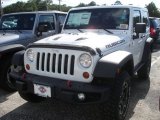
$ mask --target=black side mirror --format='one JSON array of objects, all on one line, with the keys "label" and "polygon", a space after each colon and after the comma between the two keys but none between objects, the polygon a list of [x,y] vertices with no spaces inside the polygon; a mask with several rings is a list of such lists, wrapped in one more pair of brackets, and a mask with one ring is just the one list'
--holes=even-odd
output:
[{"label": "black side mirror", "polygon": [[48,30],[48,25],[44,23],[39,23],[37,30],[37,36],[42,36],[42,32],[47,32]]},{"label": "black side mirror", "polygon": [[46,24],[41,24],[43,25],[39,25],[38,28],[38,32],[47,32],[48,30],[48,25]]},{"label": "black side mirror", "polygon": [[146,24],[144,23],[136,23],[135,27],[135,31],[137,34],[141,33],[145,33],[146,31]]}]

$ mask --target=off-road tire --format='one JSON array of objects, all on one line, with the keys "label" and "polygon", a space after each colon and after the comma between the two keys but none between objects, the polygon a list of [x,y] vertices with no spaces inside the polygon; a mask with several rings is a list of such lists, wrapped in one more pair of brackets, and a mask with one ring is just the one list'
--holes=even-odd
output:
[{"label": "off-road tire", "polygon": [[11,69],[11,58],[13,57],[9,56],[8,57],[4,57],[6,58],[2,60],[1,63],[0,78],[0,83],[1,87],[10,92],[12,92],[16,91],[15,85],[14,84],[15,80],[13,78],[9,77],[9,73]]},{"label": "off-road tire", "polygon": [[19,95],[25,100],[32,103],[37,103],[41,102],[45,100],[45,98],[41,97],[31,93],[24,93],[19,91]]},{"label": "off-road tire", "polygon": [[149,78],[150,71],[151,65],[151,52],[149,49],[148,52],[149,50],[148,55],[144,64],[138,71],[137,74],[140,79],[147,80],[147,78]]},{"label": "off-road tire", "polygon": [[[102,104],[100,108],[101,108],[103,120],[124,120],[126,116],[128,110],[130,94],[131,85],[130,81],[130,77],[128,73],[126,72],[124,72],[120,74],[116,80],[110,96],[110,99],[103,104]],[[121,111],[123,107],[123,110],[124,108],[123,112]]]}]

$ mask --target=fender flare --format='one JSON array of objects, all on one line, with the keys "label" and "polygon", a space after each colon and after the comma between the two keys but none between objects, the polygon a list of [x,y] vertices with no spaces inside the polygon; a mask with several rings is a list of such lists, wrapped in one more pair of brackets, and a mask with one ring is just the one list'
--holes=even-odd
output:
[{"label": "fender flare", "polygon": [[151,46],[153,42],[153,38],[149,37],[146,41],[145,44],[142,57],[142,62],[145,62],[146,61],[146,57],[147,57],[149,52],[151,52]]},{"label": "fender flare", "polygon": [[11,61],[13,65],[20,66],[24,66],[24,56],[25,50],[22,50],[17,52],[13,55],[12,60],[13,61]]},{"label": "fender flare", "polygon": [[[118,71],[119,70],[125,69],[125,70],[127,69],[127,72],[131,75],[133,75],[134,64],[133,63],[133,57],[131,53],[124,51],[117,51],[115,52],[114,52],[101,58],[98,62],[93,73],[94,78],[95,77],[106,78],[113,79],[115,78]],[[126,66],[127,68],[125,68]]]},{"label": "fender flare", "polygon": [[1,59],[9,54],[13,54],[17,52],[18,51],[24,50],[25,48],[23,45],[19,44],[14,44],[12,45],[1,46],[0,49],[0,59]]},{"label": "fender flare", "polygon": [[18,51],[25,50],[25,47],[23,45],[19,44],[15,44],[13,45],[9,45],[0,47],[0,65],[4,65],[2,64],[4,63],[6,59],[11,59],[12,60],[13,55]]}]

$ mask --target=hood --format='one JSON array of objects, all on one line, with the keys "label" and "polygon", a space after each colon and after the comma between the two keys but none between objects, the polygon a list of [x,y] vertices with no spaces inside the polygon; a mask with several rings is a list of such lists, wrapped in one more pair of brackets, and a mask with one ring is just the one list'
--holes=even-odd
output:
[{"label": "hood", "polygon": [[100,33],[76,33],[74,34],[60,34],[49,37],[36,42],[37,43],[47,44],[62,45],[62,44],[65,45],[71,45],[86,46],[91,48],[95,50],[97,48],[98,48],[102,51],[107,49],[105,48],[109,48],[112,47],[115,43],[115,46],[117,42],[121,43],[122,42],[118,42],[122,40],[120,37],[113,35],[115,34],[112,34],[108,35],[110,34]]},{"label": "hood", "polygon": [[6,45],[20,43],[19,39],[20,40],[26,39],[31,37],[31,35],[26,33],[18,33],[14,32],[16,33],[12,32],[14,33],[10,32],[6,32],[4,35],[4,33],[0,33],[0,47],[1,45],[5,45],[8,44]]}]

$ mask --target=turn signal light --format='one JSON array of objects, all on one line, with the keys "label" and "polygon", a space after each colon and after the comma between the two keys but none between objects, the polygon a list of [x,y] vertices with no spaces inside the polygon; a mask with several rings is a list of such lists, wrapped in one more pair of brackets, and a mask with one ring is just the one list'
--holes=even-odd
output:
[{"label": "turn signal light", "polygon": [[84,72],[83,75],[84,78],[87,79],[89,78],[89,73],[88,72]]},{"label": "turn signal light", "polygon": [[30,65],[28,64],[26,64],[26,69],[29,70],[30,70]]}]

